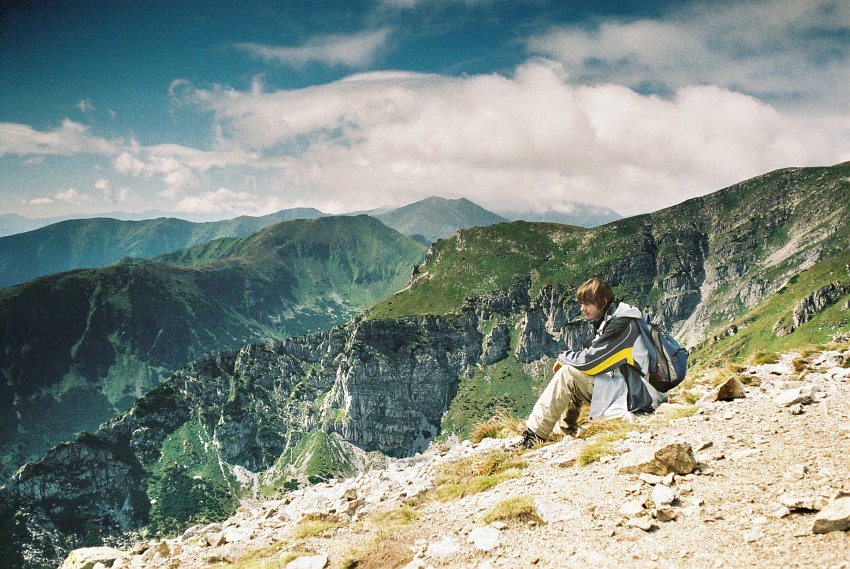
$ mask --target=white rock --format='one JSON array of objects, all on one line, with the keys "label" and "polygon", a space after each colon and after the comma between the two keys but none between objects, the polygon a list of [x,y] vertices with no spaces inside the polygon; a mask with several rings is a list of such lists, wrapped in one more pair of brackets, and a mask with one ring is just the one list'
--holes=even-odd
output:
[{"label": "white rock", "polygon": [[224,530],[224,536],[227,543],[237,543],[237,542],[250,540],[253,534],[253,529],[249,527],[229,527]]},{"label": "white rock", "polygon": [[445,536],[438,542],[433,543],[429,545],[426,551],[426,557],[441,558],[447,558],[456,553],[459,549],[459,543],[453,538],[449,536]]},{"label": "white rock", "polygon": [[662,484],[658,484],[653,489],[651,498],[656,508],[659,509],[664,508],[671,505],[676,498],[676,492],[671,488]]},{"label": "white rock", "polygon": [[757,541],[763,537],[762,525],[755,525],[750,531],[745,534],[744,539],[747,543],[751,543]]},{"label": "white rock", "polygon": [[642,500],[632,500],[622,504],[620,510],[620,514],[627,517],[631,518],[645,514]]},{"label": "white rock", "polygon": [[554,523],[568,520],[576,518],[579,514],[573,507],[559,502],[550,501],[540,498],[535,498],[533,505],[538,516],[548,523]]},{"label": "white rock", "polygon": [[483,527],[475,527],[470,533],[467,541],[472,544],[478,549],[484,551],[491,551],[498,546],[500,538],[500,532],[498,529],[488,526]]},{"label": "white rock", "polygon": [[122,559],[125,555],[123,551],[108,547],[91,547],[73,550],[68,556],[62,565],[60,569],[81,569],[87,567],[92,567],[98,563],[107,564],[111,566],[115,560]]},{"label": "white rock", "polygon": [[639,517],[631,518],[625,522],[627,526],[636,527],[644,531],[648,532],[659,527],[653,522],[652,518],[645,516],[637,516]]},{"label": "white rock", "polygon": [[317,555],[313,556],[305,556],[299,557],[291,561],[286,565],[286,569],[324,569],[328,563],[328,559],[327,555]]},{"label": "white rock", "polygon": [[802,386],[784,391],[781,393],[774,399],[775,403],[781,407],[790,407],[796,404],[806,405],[811,403],[815,390],[815,385],[807,384]]},{"label": "white rock", "polygon": [[646,473],[640,473],[638,477],[640,480],[648,484],[653,485],[660,484],[664,478],[657,475]]}]

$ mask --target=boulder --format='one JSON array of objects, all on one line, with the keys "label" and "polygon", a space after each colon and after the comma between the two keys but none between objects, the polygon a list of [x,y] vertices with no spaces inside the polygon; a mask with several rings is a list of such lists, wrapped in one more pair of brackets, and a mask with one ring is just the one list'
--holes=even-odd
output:
[{"label": "boulder", "polygon": [[680,474],[689,474],[696,468],[697,463],[690,445],[686,443],[672,443],[657,449],[648,448],[635,450],[625,454],[620,459],[619,473],[624,474],[636,474],[645,473],[664,476],[671,473]]},{"label": "boulder", "polygon": [[781,407],[790,407],[797,404],[804,405],[812,404],[813,397],[815,392],[815,385],[808,384],[797,388],[787,390],[782,392],[774,399],[775,403]]},{"label": "boulder", "polygon": [[73,550],[65,560],[60,569],[92,569],[95,565],[99,563],[104,566],[109,567],[113,565],[117,559],[124,559],[125,553],[117,549],[109,547],[91,547]]},{"label": "boulder", "polygon": [[730,401],[741,398],[745,398],[745,388],[738,376],[733,376],[713,391],[714,396],[713,401]]},{"label": "boulder", "polygon": [[845,531],[850,530],[850,496],[843,496],[831,502],[816,515],[813,526],[813,533],[818,534],[823,534],[835,531]]},{"label": "boulder", "polygon": [[470,533],[467,541],[472,544],[477,549],[483,551],[490,551],[498,546],[500,537],[500,532],[497,528],[486,526],[488,527],[475,527]]}]

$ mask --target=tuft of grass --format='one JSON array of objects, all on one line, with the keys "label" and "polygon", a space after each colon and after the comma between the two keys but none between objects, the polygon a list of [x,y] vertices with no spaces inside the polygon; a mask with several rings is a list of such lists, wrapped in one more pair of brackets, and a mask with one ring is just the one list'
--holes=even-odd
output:
[{"label": "tuft of grass", "polygon": [[587,441],[579,452],[577,459],[578,465],[587,465],[597,461],[603,456],[614,454],[614,442],[624,439],[629,432],[643,429],[640,425],[620,419],[603,420],[591,421],[587,427],[579,433],[579,437]]},{"label": "tuft of grass", "polygon": [[337,566],[341,569],[359,569],[406,566],[410,561],[412,556],[409,540],[397,535],[397,530],[401,527],[418,521],[420,514],[410,505],[406,505],[399,508],[377,512],[371,518],[370,531],[374,537],[370,542],[350,550],[341,560]]},{"label": "tuft of grass", "polygon": [[313,516],[307,516],[300,521],[293,531],[293,537],[296,539],[304,539],[317,536],[332,528],[340,526],[338,519],[328,518]]},{"label": "tuft of grass", "polygon": [[518,459],[514,453],[508,452],[495,452],[479,456],[475,456],[442,465],[438,470],[435,491],[437,499],[444,501],[454,500],[488,490],[503,481],[520,476],[522,469],[526,466],[525,462]]},{"label": "tuft of grass", "polygon": [[214,565],[214,569],[275,569],[286,566],[286,564],[295,559],[302,556],[316,555],[314,552],[298,549],[282,552],[289,547],[289,543],[285,541],[281,541],[252,551],[238,560],[232,563],[221,563]]},{"label": "tuft of grass", "polygon": [[383,569],[389,567],[405,567],[411,562],[413,555],[411,548],[413,543],[406,539],[395,536],[388,536],[379,539],[365,546],[358,547],[345,555],[337,566],[341,569]]},{"label": "tuft of grass", "polygon": [[795,358],[792,362],[792,367],[795,372],[799,374],[804,371],[808,370],[810,362],[804,357]]},{"label": "tuft of grass", "polygon": [[470,440],[475,444],[486,438],[502,439],[514,436],[520,432],[522,422],[520,419],[503,415],[498,415],[488,421],[475,425],[470,436]]},{"label": "tuft of grass", "polygon": [[577,459],[577,463],[583,467],[599,460],[603,456],[610,455],[614,453],[613,441],[605,438],[586,443],[579,452]]},{"label": "tuft of grass", "polygon": [[516,496],[501,501],[497,504],[485,515],[484,520],[487,523],[502,520],[517,520],[525,522],[534,521],[542,525],[545,523],[537,514],[533,504],[534,498],[530,496]]},{"label": "tuft of grass", "polygon": [[667,423],[674,420],[692,416],[698,412],[699,408],[695,405],[687,405],[689,406],[674,408],[670,408],[661,413],[656,413],[651,421],[654,424],[660,424]]},{"label": "tuft of grass", "polygon": [[377,524],[385,524],[395,527],[403,525],[407,525],[419,519],[420,515],[411,505],[405,505],[399,508],[377,512],[371,519]]},{"label": "tuft of grass", "polygon": [[779,359],[778,355],[775,353],[762,350],[758,350],[753,353],[749,359],[754,365],[767,364],[771,364],[778,363]]}]

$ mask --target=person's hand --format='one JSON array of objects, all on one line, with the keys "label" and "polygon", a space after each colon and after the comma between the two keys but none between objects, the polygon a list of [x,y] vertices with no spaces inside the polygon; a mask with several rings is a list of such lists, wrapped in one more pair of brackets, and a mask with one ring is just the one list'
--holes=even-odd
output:
[{"label": "person's hand", "polygon": [[556,360],[553,366],[553,373],[555,373],[561,368],[563,364],[558,360]]}]

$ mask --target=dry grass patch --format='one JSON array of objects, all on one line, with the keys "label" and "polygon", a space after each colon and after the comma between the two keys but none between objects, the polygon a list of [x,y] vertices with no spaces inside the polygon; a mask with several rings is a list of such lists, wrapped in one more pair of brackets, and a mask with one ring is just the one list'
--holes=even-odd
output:
[{"label": "dry grass patch", "polygon": [[374,538],[369,544],[351,551],[341,562],[338,566],[343,569],[364,568],[404,567],[412,560],[413,554],[410,548],[412,544],[409,538],[399,534],[398,529],[417,521],[421,515],[410,505],[406,505],[399,508],[378,512],[370,518],[370,529],[374,534]]},{"label": "dry grass patch", "polygon": [[351,553],[337,566],[341,569],[393,569],[407,566],[413,559],[414,554],[411,548],[413,542],[409,539],[397,536],[391,536],[378,540],[368,546]]},{"label": "dry grass patch", "polygon": [[545,523],[537,514],[533,504],[534,498],[530,496],[517,496],[503,500],[494,506],[492,510],[485,515],[484,520],[487,524],[496,521],[505,521],[516,520],[524,522],[534,521],[540,524]]},{"label": "dry grass patch", "polygon": [[477,443],[486,438],[504,439],[519,434],[522,429],[522,421],[518,418],[501,415],[496,416],[484,423],[477,424],[470,436],[471,442]]},{"label": "dry grass patch", "polygon": [[317,516],[307,516],[299,522],[293,530],[292,537],[295,539],[306,539],[318,536],[329,530],[340,526],[341,522],[336,518]]},{"label": "dry grass patch", "polygon": [[520,476],[522,470],[527,464],[523,461],[518,459],[514,453],[508,452],[495,452],[462,459],[451,463],[446,463],[440,466],[437,475],[435,493],[438,500],[445,501],[454,500],[490,489],[502,481]]},{"label": "dry grass patch", "polygon": [[614,443],[625,438],[629,432],[642,430],[641,425],[620,419],[590,421],[589,426],[579,433],[579,438],[587,440],[579,453],[577,460],[578,464],[585,465],[598,461],[602,456],[615,454]]},{"label": "dry grass patch", "polygon": [[650,423],[655,424],[663,424],[674,420],[692,416],[699,411],[699,407],[695,405],[686,405],[688,406],[674,407],[666,407],[663,411],[655,413]]},{"label": "dry grass patch", "polygon": [[284,566],[291,561],[299,557],[306,556],[315,555],[315,552],[298,549],[286,551],[291,545],[285,541],[281,541],[250,552],[234,563],[225,563],[214,565],[214,569],[276,569]]}]

